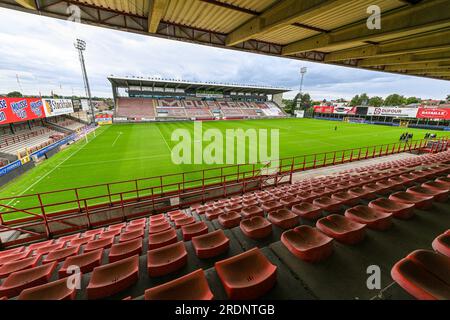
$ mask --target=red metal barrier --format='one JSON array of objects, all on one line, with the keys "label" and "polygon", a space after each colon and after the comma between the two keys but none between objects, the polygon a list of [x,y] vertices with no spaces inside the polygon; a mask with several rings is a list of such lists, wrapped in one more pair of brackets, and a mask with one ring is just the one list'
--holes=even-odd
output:
[{"label": "red metal barrier", "polygon": [[[80,187],[5,198],[0,199],[0,223],[10,230],[23,230],[24,226],[29,227],[40,226],[46,231],[40,234],[43,239],[53,234],[51,226],[54,222],[70,226],[61,233],[87,228],[97,225],[91,219],[92,215],[114,209],[124,210],[137,204],[148,204],[155,208],[160,204],[176,196],[200,196],[203,202],[210,200],[204,196],[209,192],[221,189],[224,195],[229,195],[228,190],[234,186],[242,186],[243,192],[248,191],[247,187],[250,183],[257,182],[260,188],[267,179],[274,179],[275,186],[285,177],[292,183],[292,173],[323,167],[410,151],[423,149],[427,145],[427,140],[419,140],[408,144],[400,143],[388,144],[286,158],[264,164],[241,164],[181,173]],[[75,215],[86,217],[86,225],[74,225],[66,221],[69,214],[72,219]],[[28,216],[25,218],[16,218],[18,214]],[[11,202],[20,203],[20,207],[12,205]],[[166,209],[174,209],[182,206],[175,206]],[[182,207],[191,203],[183,202]],[[269,172],[269,168],[275,168],[273,172]],[[33,237],[37,237],[36,233],[31,233]]]}]

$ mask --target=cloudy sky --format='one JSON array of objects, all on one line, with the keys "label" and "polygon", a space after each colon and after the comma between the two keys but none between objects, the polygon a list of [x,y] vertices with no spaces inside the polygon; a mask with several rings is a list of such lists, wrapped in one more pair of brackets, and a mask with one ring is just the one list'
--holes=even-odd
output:
[{"label": "cloudy sky", "polygon": [[386,96],[394,92],[408,96],[441,99],[450,94],[449,82],[365,71],[326,65],[215,48],[83,25],[0,8],[0,95],[17,89],[28,95],[48,94],[52,91],[62,95],[82,95],[84,92],[78,55],[73,46],[74,40],[79,37],[87,41],[86,62],[93,95],[107,97],[112,95],[106,76],[113,74],[120,76],[154,76],[190,80],[226,82],[280,86],[294,90],[285,96],[291,99],[298,92],[299,82],[299,70],[302,65],[308,67],[303,90],[309,92],[314,99],[350,98],[356,94],[365,92],[371,95]]}]

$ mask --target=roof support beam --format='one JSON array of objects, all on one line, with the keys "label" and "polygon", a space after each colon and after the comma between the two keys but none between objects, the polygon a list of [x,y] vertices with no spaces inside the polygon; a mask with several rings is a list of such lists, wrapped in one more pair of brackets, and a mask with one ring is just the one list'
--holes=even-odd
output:
[{"label": "roof support beam", "polygon": [[169,3],[169,0],[150,0],[149,12],[148,17],[148,31],[151,33],[156,33],[158,29],[159,24],[162,18],[166,11],[167,7]]},{"label": "roof support beam", "polygon": [[324,49],[332,46],[346,44],[356,44],[366,41],[376,41],[382,36],[406,36],[438,29],[450,26],[450,2],[447,0],[437,0],[433,1],[426,1],[416,5],[398,9],[390,13],[381,16],[382,27],[379,29],[369,29],[365,20],[355,24],[341,28],[326,34],[322,34],[315,36],[289,44],[283,47],[282,55],[291,55],[307,51]]},{"label": "roof support beam", "polygon": [[320,11],[331,10],[336,4],[345,3],[348,1],[340,0],[304,0],[300,1],[296,0],[283,0],[268,9],[258,16],[251,19],[233,31],[226,37],[226,46],[233,46],[253,38],[259,34],[276,30],[299,21],[303,19],[307,19],[315,15]]},{"label": "roof support beam", "polygon": [[450,29],[445,32],[435,32],[416,37],[410,37],[404,40],[399,40],[378,45],[373,45],[338,51],[330,53],[325,56],[325,62],[331,62],[365,58],[377,56],[377,57],[411,53],[430,52],[450,48]]},{"label": "roof support beam", "polygon": [[15,2],[19,4],[25,8],[32,10],[37,10],[37,9],[36,5],[35,0],[15,0]]},{"label": "roof support beam", "polygon": [[412,63],[397,65],[390,65],[385,67],[384,70],[392,72],[396,71],[413,70],[436,70],[449,68],[450,70],[450,62],[446,63],[442,62],[430,62],[428,63]]},{"label": "roof support beam", "polygon": [[384,57],[374,57],[359,61],[358,64],[359,67],[368,67],[384,65],[396,65],[412,63],[420,63],[437,62],[441,62],[450,61],[450,51],[443,52],[437,52],[425,54],[406,54]]}]

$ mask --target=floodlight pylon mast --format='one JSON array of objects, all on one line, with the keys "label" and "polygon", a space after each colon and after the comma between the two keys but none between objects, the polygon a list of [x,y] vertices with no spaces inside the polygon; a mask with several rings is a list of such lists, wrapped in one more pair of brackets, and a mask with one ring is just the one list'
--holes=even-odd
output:
[{"label": "floodlight pylon mast", "polygon": [[85,41],[80,39],[76,39],[76,41],[74,44],[75,48],[78,50],[79,56],[82,72],[84,85],[86,94],[88,98],[88,102],[90,107],[91,113],[92,114],[91,123],[95,123],[95,116],[90,87],[86,69],[83,51],[87,50],[86,49],[86,43]]}]

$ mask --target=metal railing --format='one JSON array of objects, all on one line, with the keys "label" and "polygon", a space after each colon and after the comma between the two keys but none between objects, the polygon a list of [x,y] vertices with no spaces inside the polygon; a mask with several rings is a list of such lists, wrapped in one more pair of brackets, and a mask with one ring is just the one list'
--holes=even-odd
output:
[{"label": "metal railing", "polygon": [[[0,199],[0,223],[4,228],[20,231],[25,224],[27,228],[40,226],[43,231],[41,235],[44,239],[52,234],[51,224],[56,223],[64,224],[72,228],[91,228],[93,215],[113,209],[118,209],[125,212],[125,208],[141,203],[146,203],[155,208],[169,199],[178,196],[200,196],[203,202],[210,200],[205,197],[205,193],[220,190],[226,195],[232,186],[240,186],[244,193],[249,183],[256,182],[261,186],[264,179],[286,177],[292,182],[292,175],[296,172],[309,170],[317,168],[422,149],[427,146],[428,140],[417,140],[408,144],[402,143],[395,143],[364,147],[285,158],[265,163],[231,165],[222,167],[123,181],[79,187],[19,196],[14,196]],[[72,218],[77,216],[86,218],[86,224],[82,226],[73,225],[66,220],[68,215]],[[442,143],[448,144],[448,139],[441,139]],[[179,205],[187,206],[185,202]],[[30,232],[34,237],[36,232]]]}]

